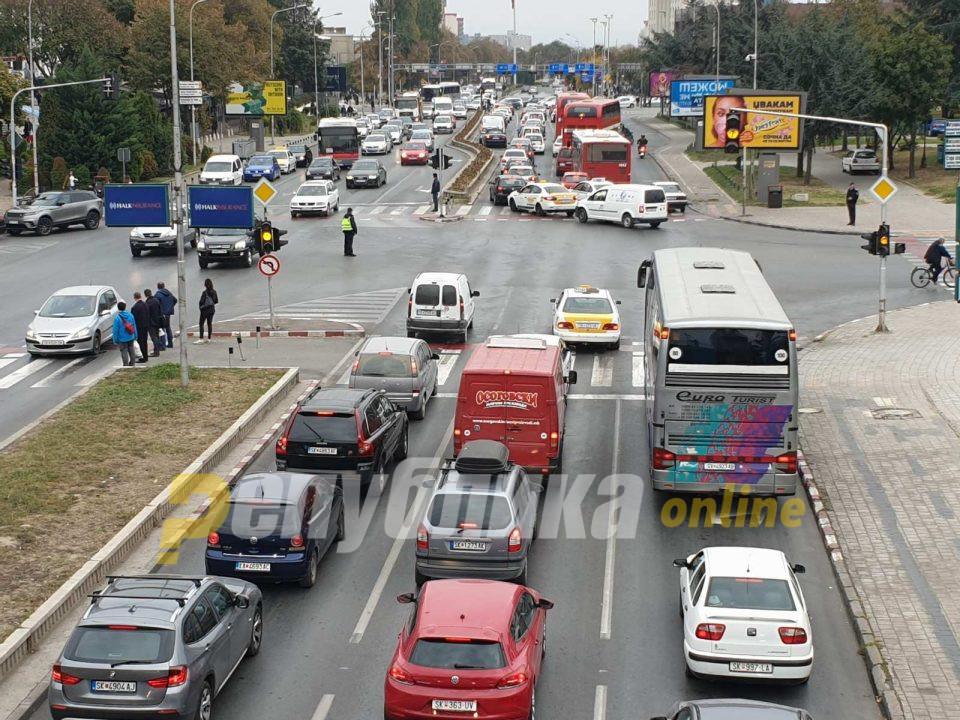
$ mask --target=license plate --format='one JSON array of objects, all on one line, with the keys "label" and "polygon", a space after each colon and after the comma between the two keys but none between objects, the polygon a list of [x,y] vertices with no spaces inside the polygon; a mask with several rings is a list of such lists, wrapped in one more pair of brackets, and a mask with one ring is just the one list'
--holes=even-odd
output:
[{"label": "license plate", "polygon": [[735,463],[708,462],[703,464],[705,470],[712,471],[733,471],[737,468]]},{"label": "license plate", "polygon": [[159,245],[159,241],[146,241],[143,245],[150,246],[155,246]]},{"label": "license plate", "polygon": [[599,329],[600,325],[599,322],[576,322],[575,325],[577,329]]},{"label": "license plate", "polygon": [[137,688],[136,682],[97,680],[96,680],[91,681],[91,692],[112,693],[135,693]]},{"label": "license plate", "polygon": [[215,249],[211,250],[212,254],[227,254],[228,251],[224,249],[223,250],[219,249]]},{"label": "license plate", "polygon": [[337,455],[337,448],[333,447],[307,447],[307,454],[328,455]]},{"label": "license plate", "polygon": [[568,204],[572,202],[572,199],[565,198],[561,198],[556,201],[559,204]]},{"label": "license plate", "polygon": [[417,309],[417,316],[428,316],[439,317],[441,311],[437,310],[429,310]]},{"label": "license plate", "polygon": [[60,346],[65,345],[65,339],[49,339],[45,338],[40,342],[44,345]]},{"label": "license plate", "polygon": [[269,563],[245,562],[236,562],[235,567],[236,571],[265,572],[269,572],[271,567]]},{"label": "license plate", "polygon": [[767,674],[772,674],[773,670],[772,664],[764,663],[729,662],[729,670],[733,672]]},{"label": "license plate", "polygon": [[432,702],[432,709],[435,711],[440,710],[454,712],[476,712],[477,704],[476,700],[442,700],[434,699]]},{"label": "license plate", "polygon": [[470,551],[487,551],[487,542],[471,540],[455,540],[450,542],[450,546],[451,550]]}]

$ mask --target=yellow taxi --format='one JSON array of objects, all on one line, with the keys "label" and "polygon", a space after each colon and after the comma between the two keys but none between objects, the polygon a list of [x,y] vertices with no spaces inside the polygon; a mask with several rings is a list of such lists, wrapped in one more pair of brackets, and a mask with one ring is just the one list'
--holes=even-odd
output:
[{"label": "yellow taxi", "polygon": [[[557,183],[533,182],[514,192],[508,197],[508,205],[512,211],[531,211],[542,217],[550,213],[565,212],[568,217],[572,217],[576,208],[576,195],[570,190]],[[518,174],[525,177],[522,166],[511,167],[510,174]]]},{"label": "yellow taxi", "polygon": [[605,345],[613,349],[619,349],[621,334],[620,316],[617,307],[621,302],[613,299],[609,291],[587,285],[582,285],[575,288],[568,288],[562,291],[559,298],[550,299],[555,306],[553,334],[570,344],[594,344]]},{"label": "yellow taxi", "polygon": [[277,146],[270,150],[268,154],[276,158],[282,174],[292,173],[296,168],[296,158],[292,152],[285,146]]}]

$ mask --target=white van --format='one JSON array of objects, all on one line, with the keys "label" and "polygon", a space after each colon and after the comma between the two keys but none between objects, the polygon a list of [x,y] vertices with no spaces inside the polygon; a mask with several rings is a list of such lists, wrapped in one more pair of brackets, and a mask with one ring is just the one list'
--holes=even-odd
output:
[{"label": "white van", "polygon": [[238,155],[213,155],[207,161],[200,175],[200,184],[235,185],[241,185],[243,181],[243,163]]},{"label": "white van", "polygon": [[475,304],[474,298],[479,297],[479,291],[472,290],[465,274],[442,272],[425,272],[416,276],[409,290],[408,313],[406,324],[408,337],[416,337],[420,334],[453,334],[465,344],[467,335],[474,322]]},{"label": "white van", "polygon": [[435,116],[443,114],[452,116],[453,110],[453,103],[452,98],[441,96],[432,99],[432,115]]},{"label": "white van", "polygon": [[495,129],[505,133],[506,128],[506,124],[504,119],[501,115],[487,114],[481,117],[481,130]]},{"label": "white van", "polygon": [[591,220],[598,220],[621,223],[625,228],[630,228],[639,223],[655,228],[668,219],[668,204],[663,189],[654,185],[625,184],[621,185],[611,185],[598,190],[578,202],[574,215],[580,223],[585,223]]}]

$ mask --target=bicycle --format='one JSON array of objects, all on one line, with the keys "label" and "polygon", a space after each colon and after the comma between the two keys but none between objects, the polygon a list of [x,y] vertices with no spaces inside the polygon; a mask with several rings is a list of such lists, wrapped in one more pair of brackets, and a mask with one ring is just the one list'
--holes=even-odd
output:
[{"label": "bicycle", "polygon": [[[932,280],[933,275],[928,265],[926,264],[915,267],[910,276],[911,283],[918,288],[923,288],[928,286]],[[950,288],[954,288],[956,284],[958,274],[958,270],[955,264],[950,260],[948,267],[943,270],[940,275],[943,279],[945,285]]]}]

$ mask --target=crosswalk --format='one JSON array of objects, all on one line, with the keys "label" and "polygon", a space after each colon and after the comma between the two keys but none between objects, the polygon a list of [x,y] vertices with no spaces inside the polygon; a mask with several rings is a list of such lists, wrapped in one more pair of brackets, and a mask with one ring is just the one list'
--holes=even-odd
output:
[{"label": "crosswalk", "polygon": [[[403,294],[407,293],[407,287],[377,290],[322,298],[275,307],[274,313],[278,320],[324,320],[355,324],[365,328],[374,326],[382,322]],[[269,309],[248,314],[236,319],[267,321],[270,316]]]},{"label": "crosswalk", "polygon": [[[72,358],[68,357],[31,357],[26,351],[6,349],[0,352],[0,398],[4,392],[22,388],[39,389],[60,386],[84,387],[92,384],[111,370],[116,363],[95,363],[97,357],[86,355]],[[96,367],[91,366],[92,362]]]},{"label": "crosswalk", "polygon": [[49,248],[59,243],[59,240],[40,239],[20,240],[16,240],[9,236],[0,236],[0,255],[26,255],[35,253]]}]

